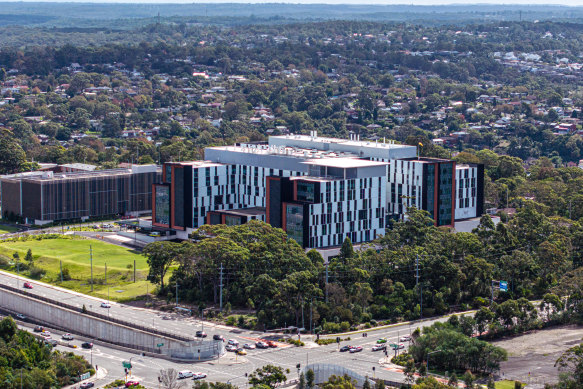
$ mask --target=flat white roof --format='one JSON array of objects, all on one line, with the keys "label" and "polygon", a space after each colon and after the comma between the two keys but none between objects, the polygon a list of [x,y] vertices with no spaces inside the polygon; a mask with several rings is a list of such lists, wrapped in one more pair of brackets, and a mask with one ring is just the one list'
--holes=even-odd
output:
[{"label": "flat white roof", "polygon": [[194,161],[178,162],[175,164],[183,165],[183,166],[204,167],[214,167],[225,166],[225,164],[209,161],[198,160]]},{"label": "flat white roof", "polygon": [[368,167],[385,166],[390,163],[384,162],[374,161],[355,158],[319,158],[317,159],[312,159],[302,162],[305,164],[341,168],[359,168]]},{"label": "flat white roof", "polygon": [[395,144],[391,139],[387,142],[380,141],[345,139],[340,138],[324,137],[317,136],[313,137],[309,135],[291,134],[287,135],[270,136],[270,139],[294,140],[298,140],[306,142],[323,143],[334,143],[357,147],[384,148],[409,148],[414,146],[403,144]]}]

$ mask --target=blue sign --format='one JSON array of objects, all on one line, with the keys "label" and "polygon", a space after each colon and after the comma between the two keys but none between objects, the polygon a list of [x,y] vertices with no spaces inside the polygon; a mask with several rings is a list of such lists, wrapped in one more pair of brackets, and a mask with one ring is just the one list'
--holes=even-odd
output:
[{"label": "blue sign", "polygon": [[507,292],[508,290],[508,285],[507,281],[500,281],[499,284],[499,289],[502,291]]}]

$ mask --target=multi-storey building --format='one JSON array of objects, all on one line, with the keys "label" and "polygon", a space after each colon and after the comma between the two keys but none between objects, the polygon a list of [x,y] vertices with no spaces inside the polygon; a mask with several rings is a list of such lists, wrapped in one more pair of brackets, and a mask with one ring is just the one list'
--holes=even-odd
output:
[{"label": "multi-storey building", "polygon": [[484,166],[481,164],[464,164],[456,166],[456,172],[455,183],[456,191],[455,220],[460,220],[472,218],[480,216],[484,213]]},{"label": "multi-storey building", "polygon": [[455,219],[478,216],[482,209],[479,203],[479,186],[483,184],[483,169],[474,167],[475,191],[463,189],[464,201],[458,204],[465,206],[465,198],[470,198],[471,207],[464,212],[456,210],[456,178],[462,174],[453,161],[416,157],[417,147],[393,143],[360,141],[356,136],[348,140],[318,137],[313,133],[309,136],[297,135],[270,137],[268,144],[243,144],[231,146],[210,147],[205,150],[205,161],[169,163],[164,166],[163,183],[154,186],[153,225],[175,229],[179,238],[186,238],[190,232],[203,224],[238,224],[254,219],[264,220],[276,227],[280,227],[305,247],[323,247],[340,245],[347,235],[354,243],[370,241],[385,233],[388,218],[403,218],[409,206],[427,210],[439,225],[453,225]]},{"label": "multi-storey building", "polygon": [[454,224],[454,213],[453,209],[454,199],[454,180],[455,162],[451,160],[423,158],[408,158],[401,160],[395,160],[390,163],[388,179],[388,214],[394,218],[404,217],[408,207],[414,206],[418,209],[427,210],[438,226]]},{"label": "multi-storey building", "polygon": [[27,223],[40,225],[62,220],[98,218],[107,216],[130,215],[137,215],[151,212],[152,196],[152,185],[160,180],[160,169],[153,165],[136,165],[126,169],[119,169],[55,173],[51,171],[40,171],[3,176],[0,180],[2,215],[6,217],[17,216],[23,218]]}]

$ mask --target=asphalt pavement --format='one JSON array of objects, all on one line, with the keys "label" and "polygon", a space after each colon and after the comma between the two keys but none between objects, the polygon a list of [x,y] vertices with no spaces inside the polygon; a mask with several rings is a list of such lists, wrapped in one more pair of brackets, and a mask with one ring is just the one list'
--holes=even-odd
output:
[{"label": "asphalt pavement", "polygon": [[[157,379],[159,370],[169,368],[207,373],[207,380],[227,382],[243,387],[247,381],[244,375],[266,364],[275,364],[290,370],[289,379],[297,378],[297,364],[327,363],[340,365],[365,376],[373,376],[394,381],[403,381],[403,373],[382,365],[386,360],[383,351],[372,352],[372,347],[379,338],[387,338],[389,343],[398,343],[399,338],[412,332],[419,326],[429,325],[436,320],[431,320],[418,323],[407,323],[384,328],[367,330],[368,337],[363,337],[361,333],[340,336],[344,339],[350,335],[351,341],[342,341],[340,345],[363,346],[363,351],[356,353],[340,352],[336,343],[320,347],[314,343],[311,336],[303,335],[301,339],[307,343],[306,347],[297,347],[281,343],[279,348],[247,350],[248,355],[238,356],[229,352],[218,360],[192,363],[180,363],[149,357],[142,357],[139,352],[132,353],[97,344],[92,351],[64,346],[57,347],[83,355],[94,364],[107,369],[107,374],[96,383],[102,385],[125,376],[121,361],[128,361],[132,358],[133,369],[132,373],[138,381],[145,383],[148,387],[156,388],[158,383]],[[34,286],[28,292],[67,303],[80,308],[85,305],[88,310],[103,313],[109,312],[110,316],[145,326],[194,337],[197,330],[204,330],[210,337],[215,334],[221,334],[226,340],[235,339],[241,344],[254,343],[265,336],[274,337],[278,335],[229,327],[204,321],[177,313],[169,313],[134,307],[118,303],[111,303],[111,308],[101,308],[100,305],[103,300],[39,282],[25,279]],[[0,272],[0,282],[22,288],[24,279],[9,273]],[[71,343],[80,346],[81,340],[75,340]],[[53,338],[60,338],[57,331]],[[390,349],[389,356],[394,353]]]}]

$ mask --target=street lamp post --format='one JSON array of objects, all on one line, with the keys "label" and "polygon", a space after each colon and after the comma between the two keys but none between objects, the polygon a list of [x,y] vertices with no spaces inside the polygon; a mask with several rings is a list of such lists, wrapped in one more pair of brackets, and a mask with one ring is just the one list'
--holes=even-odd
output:
[{"label": "street lamp post", "polygon": [[427,353],[427,357],[426,366],[427,374],[429,374],[429,355],[443,351],[441,350],[435,350],[435,351]]}]

